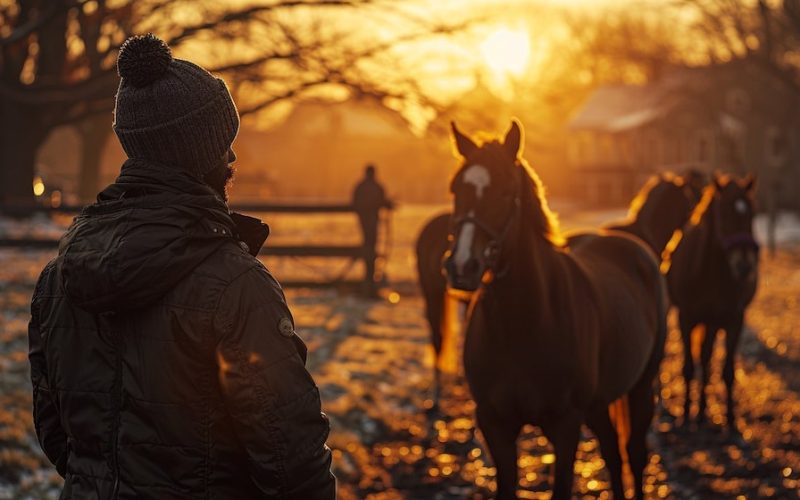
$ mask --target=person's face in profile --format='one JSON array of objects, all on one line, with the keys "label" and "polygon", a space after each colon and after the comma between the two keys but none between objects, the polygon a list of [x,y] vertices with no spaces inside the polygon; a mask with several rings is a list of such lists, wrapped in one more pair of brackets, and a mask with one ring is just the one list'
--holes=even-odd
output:
[{"label": "person's face in profile", "polygon": [[235,153],[231,147],[222,157],[219,166],[205,175],[204,180],[226,203],[228,200],[228,189],[234,176],[234,169],[233,164],[237,158]]}]

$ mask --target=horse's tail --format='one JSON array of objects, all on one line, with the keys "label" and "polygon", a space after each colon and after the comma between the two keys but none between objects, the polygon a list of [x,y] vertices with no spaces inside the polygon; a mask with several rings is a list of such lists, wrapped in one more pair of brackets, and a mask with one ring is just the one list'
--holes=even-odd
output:
[{"label": "horse's tail", "polygon": [[624,463],[628,461],[627,453],[628,445],[631,434],[631,421],[629,399],[628,395],[626,394],[614,401],[608,406],[609,417],[616,431],[618,439],[618,448],[623,458]]},{"label": "horse's tail", "polygon": [[454,374],[458,372],[459,347],[458,345],[459,333],[461,329],[461,320],[459,312],[459,301],[446,293],[444,298],[442,310],[441,321],[442,342],[441,351],[437,361],[439,370],[445,373]]}]

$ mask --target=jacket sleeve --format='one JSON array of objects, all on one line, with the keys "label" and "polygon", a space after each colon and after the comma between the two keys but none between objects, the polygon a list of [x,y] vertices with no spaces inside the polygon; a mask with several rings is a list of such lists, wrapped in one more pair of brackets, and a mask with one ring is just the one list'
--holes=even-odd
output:
[{"label": "jacket sleeve", "polygon": [[29,343],[29,359],[31,367],[31,376],[33,391],[33,416],[35,431],[40,445],[50,462],[54,465],[61,476],[65,477],[68,452],[67,441],[67,436],[61,426],[55,391],[51,390],[49,383],[40,322],[38,296],[40,296],[39,285],[37,286],[31,306],[31,318],[28,329]]},{"label": "jacket sleeve", "polygon": [[265,498],[324,500],[335,498],[335,479],[331,472],[331,453],[325,443],[329,432],[328,418],[321,412],[319,391],[305,367],[306,347],[294,332],[293,321],[278,285],[263,267],[256,267],[235,280],[223,294],[215,318],[215,329],[220,335],[216,351],[220,382],[226,406],[235,423],[235,432],[246,450],[249,460],[251,478]]}]

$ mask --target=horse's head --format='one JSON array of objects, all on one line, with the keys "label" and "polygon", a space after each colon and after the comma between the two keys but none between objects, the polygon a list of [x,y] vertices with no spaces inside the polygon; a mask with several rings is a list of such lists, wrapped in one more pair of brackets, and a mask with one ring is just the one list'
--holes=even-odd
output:
[{"label": "horse's head", "polygon": [[455,289],[470,292],[477,290],[488,270],[494,272],[512,226],[519,217],[524,170],[519,161],[522,143],[522,127],[515,119],[502,142],[490,141],[479,145],[458,130],[455,123],[451,124],[455,147],[464,162],[450,184],[454,202],[451,249],[445,259],[445,268],[450,286]]},{"label": "horse's head", "polygon": [[716,237],[724,250],[727,262],[733,277],[738,281],[751,278],[757,269],[759,247],[753,236],[752,228],[754,215],[754,192],[755,180],[752,175],[748,175],[743,178],[737,179],[715,174],[713,181],[713,198],[711,208],[716,230]]},{"label": "horse's head", "polygon": [[687,195],[693,200],[695,205],[699,202],[703,195],[703,191],[709,182],[709,178],[706,173],[696,168],[688,168],[680,177],[687,188]]},{"label": "horse's head", "polygon": [[683,227],[689,220],[694,208],[700,200],[702,189],[690,183],[685,176],[677,176],[670,174],[662,174],[650,191],[642,209],[642,216],[648,219],[648,223],[663,228],[663,232],[667,239],[675,230]]}]

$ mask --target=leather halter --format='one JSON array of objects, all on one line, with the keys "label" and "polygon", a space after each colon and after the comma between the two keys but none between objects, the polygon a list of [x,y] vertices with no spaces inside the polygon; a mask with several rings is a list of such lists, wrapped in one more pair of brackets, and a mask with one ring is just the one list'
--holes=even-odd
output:
[{"label": "leather halter", "polygon": [[[509,265],[499,273],[496,268],[503,249],[503,245],[509,233],[514,222],[519,215],[521,206],[521,198],[519,194],[522,183],[520,179],[518,182],[517,194],[514,198],[512,208],[509,214],[505,217],[506,221],[504,226],[501,230],[497,230],[487,223],[474,215],[466,215],[453,220],[453,234],[456,234],[459,229],[466,223],[472,223],[488,235],[490,239],[484,251],[484,261],[487,269],[491,271],[497,277],[503,277],[508,271]],[[514,164],[517,168],[521,168],[518,164]]]},{"label": "leather halter", "polygon": [[716,237],[722,247],[724,252],[727,253],[734,249],[741,248],[748,248],[754,250],[757,254],[760,250],[760,246],[752,234],[752,232],[742,231],[726,235],[721,232],[721,213],[718,201],[713,204],[713,211]]}]

